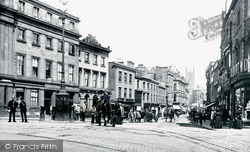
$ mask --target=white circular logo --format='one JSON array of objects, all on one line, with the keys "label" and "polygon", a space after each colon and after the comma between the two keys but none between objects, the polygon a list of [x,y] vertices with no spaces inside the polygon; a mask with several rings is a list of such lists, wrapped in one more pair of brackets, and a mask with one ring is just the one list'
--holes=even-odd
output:
[{"label": "white circular logo", "polygon": [[11,145],[10,144],[6,144],[5,147],[5,149],[11,149]]}]

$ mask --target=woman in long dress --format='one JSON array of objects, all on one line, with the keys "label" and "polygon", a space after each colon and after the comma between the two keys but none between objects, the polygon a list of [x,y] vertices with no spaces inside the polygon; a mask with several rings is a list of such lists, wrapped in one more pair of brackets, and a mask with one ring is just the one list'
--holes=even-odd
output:
[{"label": "woman in long dress", "polygon": [[214,128],[218,128],[216,129],[222,128],[221,115],[221,113],[219,109],[217,109],[215,115],[215,124]]}]

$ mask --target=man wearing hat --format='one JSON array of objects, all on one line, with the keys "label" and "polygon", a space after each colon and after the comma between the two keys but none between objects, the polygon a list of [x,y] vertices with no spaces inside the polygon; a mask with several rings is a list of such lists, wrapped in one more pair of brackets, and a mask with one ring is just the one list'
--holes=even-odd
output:
[{"label": "man wearing hat", "polygon": [[27,118],[26,111],[27,111],[26,106],[26,101],[25,103],[22,97],[20,105],[20,109],[22,120],[23,123],[25,119],[25,122],[27,122]]},{"label": "man wearing hat", "polygon": [[18,104],[15,100],[13,96],[12,98],[8,103],[8,107],[9,117],[9,121],[7,122],[11,122],[11,116],[13,113],[13,122],[17,122],[15,120],[15,115],[16,109],[18,105]]},{"label": "man wearing hat", "polygon": [[106,102],[110,100],[110,97],[106,89],[104,92],[104,103],[108,103]]}]

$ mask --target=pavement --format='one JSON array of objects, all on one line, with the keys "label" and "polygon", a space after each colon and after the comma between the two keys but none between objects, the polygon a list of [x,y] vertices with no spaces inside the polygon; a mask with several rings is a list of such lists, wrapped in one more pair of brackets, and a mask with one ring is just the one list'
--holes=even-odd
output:
[{"label": "pavement", "polygon": [[[216,128],[211,128],[210,124],[210,120],[206,120],[204,121],[203,119],[202,124],[201,126],[199,123],[195,122],[191,119],[191,121],[190,119],[191,123],[206,129],[213,130],[228,129],[229,129],[228,122],[226,125],[222,125],[222,128],[218,128],[214,129]],[[250,129],[250,126],[242,126],[242,129]]]}]

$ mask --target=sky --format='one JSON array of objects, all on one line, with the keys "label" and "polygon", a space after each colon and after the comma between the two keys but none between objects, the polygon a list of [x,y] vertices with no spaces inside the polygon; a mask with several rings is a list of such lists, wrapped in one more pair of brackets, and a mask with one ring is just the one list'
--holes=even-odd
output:
[{"label": "sky", "polygon": [[[188,32],[192,29],[189,25],[189,21],[193,18],[201,17],[207,19],[221,14],[225,8],[226,0],[176,0],[172,1],[166,0],[71,0],[64,6],[57,0],[38,0],[54,7],[64,10],[67,8],[67,13],[80,18],[79,31],[82,36],[80,39],[84,38],[89,34],[96,37],[96,39],[104,48],[109,46],[112,51],[109,55],[109,61],[116,61],[119,59],[123,61],[133,61],[135,65],[142,64],[147,67],[164,66],[173,66],[180,71],[180,74],[185,77],[186,71],[186,67],[190,72],[195,66],[195,85],[206,88],[206,82],[205,71],[210,62],[220,59],[220,46],[221,40],[220,36],[208,41],[203,37],[193,40],[188,37]],[[231,2],[227,0],[227,7],[229,7]]]}]

